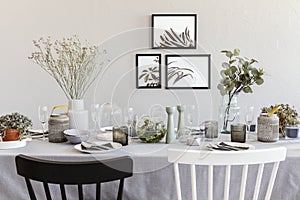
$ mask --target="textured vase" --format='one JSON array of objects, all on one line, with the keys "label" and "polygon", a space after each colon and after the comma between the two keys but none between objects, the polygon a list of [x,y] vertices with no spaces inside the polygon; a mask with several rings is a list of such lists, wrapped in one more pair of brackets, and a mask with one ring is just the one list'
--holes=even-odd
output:
[{"label": "textured vase", "polygon": [[184,115],[185,107],[187,106],[181,105],[177,105],[178,117],[178,123],[177,132],[182,129],[184,129],[185,126],[184,121]]},{"label": "textured vase", "polygon": [[88,130],[89,123],[88,122],[88,112],[84,107],[84,102],[81,98],[81,100],[70,100],[68,105],[69,107],[69,112],[68,110],[69,118],[69,128],[72,129]]},{"label": "textured vase", "polygon": [[5,134],[3,138],[3,141],[16,141],[20,139],[20,130],[14,129],[8,128],[10,129],[6,129],[5,132]]},{"label": "textured vase", "polygon": [[175,139],[174,121],[174,117],[175,107],[166,107],[166,111],[168,115],[167,127],[167,131],[166,142],[168,144],[172,143]]}]

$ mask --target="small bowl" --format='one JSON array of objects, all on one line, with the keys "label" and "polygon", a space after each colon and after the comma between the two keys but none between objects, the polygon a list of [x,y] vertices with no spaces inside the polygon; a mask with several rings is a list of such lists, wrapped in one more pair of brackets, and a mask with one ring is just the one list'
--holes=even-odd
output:
[{"label": "small bowl", "polygon": [[70,143],[74,144],[78,144],[82,142],[83,141],[87,141],[90,135],[88,131],[86,130],[70,129],[66,130],[64,132],[65,137],[67,138]]},{"label": "small bowl", "polygon": [[300,136],[300,127],[298,126],[286,126],[285,129],[285,134],[286,138],[299,138]]}]

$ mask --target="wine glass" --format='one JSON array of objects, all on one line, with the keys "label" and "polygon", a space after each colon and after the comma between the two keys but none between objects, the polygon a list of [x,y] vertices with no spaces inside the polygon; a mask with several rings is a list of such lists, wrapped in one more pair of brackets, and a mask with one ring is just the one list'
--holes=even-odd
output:
[{"label": "wine glass", "polygon": [[48,110],[47,106],[39,106],[38,109],[38,115],[39,121],[40,121],[42,125],[43,137],[42,139],[44,140],[46,139],[45,136],[45,128],[47,127],[45,127],[48,120]]},{"label": "wine glass", "polygon": [[125,121],[127,125],[130,138],[131,137],[132,137],[133,122],[134,120],[134,112],[132,107],[130,107],[126,110],[128,111],[125,111],[125,116],[124,114]]},{"label": "wine glass", "polygon": [[187,123],[189,127],[187,128],[193,129],[193,126],[195,122],[196,114],[196,106],[194,105],[188,105],[186,111],[186,117]]},{"label": "wine glass", "polygon": [[91,107],[91,116],[92,120],[94,123],[94,128],[96,132],[97,129],[97,124],[99,123],[100,117],[100,109],[99,104],[92,104]]},{"label": "wine glass", "polygon": [[245,120],[247,127],[247,131],[250,132],[250,126],[254,119],[254,107],[252,106],[248,106],[250,107],[247,107],[245,114]]}]

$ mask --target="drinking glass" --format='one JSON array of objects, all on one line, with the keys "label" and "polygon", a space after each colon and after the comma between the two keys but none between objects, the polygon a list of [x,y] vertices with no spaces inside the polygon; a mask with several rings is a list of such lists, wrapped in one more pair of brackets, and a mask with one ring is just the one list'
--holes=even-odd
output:
[{"label": "drinking glass", "polygon": [[38,109],[38,115],[39,121],[40,121],[42,125],[43,137],[42,139],[44,140],[46,139],[45,134],[46,123],[47,123],[49,117],[48,114],[48,110],[47,106],[39,106]]},{"label": "drinking glass", "polygon": [[247,107],[245,114],[245,120],[247,127],[247,132],[250,132],[250,126],[254,119],[254,107],[252,106],[248,106],[250,107]]},{"label": "drinking glass", "polygon": [[97,129],[97,124],[99,123],[100,119],[100,109],[99,104],[92,104],[91,107],[91,116],[92,120],[94,123],[94,128],[96,132]]}]

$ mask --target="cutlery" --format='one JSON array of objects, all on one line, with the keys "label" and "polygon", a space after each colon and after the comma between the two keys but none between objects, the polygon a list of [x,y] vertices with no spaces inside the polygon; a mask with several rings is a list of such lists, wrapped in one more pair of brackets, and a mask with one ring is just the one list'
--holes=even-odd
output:
[{"label": "cutlery", "polygon": [[212,146],[210,143],[209,145],[208,143],[207,148],[214,150],[230,151],[231,151],[231,149],[221,146],[222,147],[216,146],[218,147]]},{"label": "cutlery", "polygon": [[219,145],[226,147],[236,148],[244,150],[248,150],[249,148],[249,147],[235,146],[230,145],[223,142],[220,142]]},{"label": "cutlery", "polygon": [[88,142],[84,142],[84,140],[81,144],[81,148],[84,149],[99,150],[108,150],[113,149],[113,145],[112,147],[111,143],[108,143],[100,145],[94,143]]}]

